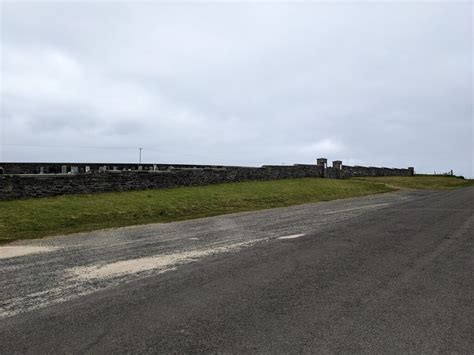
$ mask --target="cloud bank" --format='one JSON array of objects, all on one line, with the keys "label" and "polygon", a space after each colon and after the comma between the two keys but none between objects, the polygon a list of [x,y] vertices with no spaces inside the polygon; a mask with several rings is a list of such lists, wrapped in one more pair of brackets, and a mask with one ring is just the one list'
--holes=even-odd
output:
[{"label": "cloud bank", "polygon": [[139,147],[143,147],[144,160],[150,162],[227,164],[250,165],[289,163],[312,163],[320,156],[342,160],[346,163],[395,167],[415,166],[419,172],[449,171],[473,177],[473,144],[472,85],[473,81],[472,8],[469,3],[270,3],[189,3],[55,2],[27,3],[1,2],[1,12],[0,161],[137,161]]}]

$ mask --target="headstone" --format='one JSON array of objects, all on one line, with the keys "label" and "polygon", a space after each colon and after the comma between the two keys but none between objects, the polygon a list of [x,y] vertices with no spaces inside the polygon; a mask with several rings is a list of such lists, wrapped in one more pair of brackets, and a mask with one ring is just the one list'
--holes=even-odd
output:
[{"label": "headstone", "polygon": [[44,174],[44,168],[42,165],[40,168],[40,174]]},{"label": "headstone", "polygon": [[138,170],[141,171],[143,170],[143,166],[139,165],[141,166],[138,166]]},{"label": "headstone", "polygon": [[117,168],[117,166],[113,166],[113,170],[115,171],[119,170]]},{"label": "headstone", "polygon": [[155,163],[153,166],[153,171],[156,171],[157,170],[157,166]]},{"label": "headstone", "polygon": [[86,173],[90,172],[90,166],[85,166],[85,171]]},{"label": "headstone", "polygon": [[79,172],[79,168],[76,166],[71,166],[71,173],[74,174],[78,174]]},{"label": "headstone", "polygon": [[62,166],[61,167],[61,173],[63,174],[67,174],[67,167],[68,166],[64,165]]}]

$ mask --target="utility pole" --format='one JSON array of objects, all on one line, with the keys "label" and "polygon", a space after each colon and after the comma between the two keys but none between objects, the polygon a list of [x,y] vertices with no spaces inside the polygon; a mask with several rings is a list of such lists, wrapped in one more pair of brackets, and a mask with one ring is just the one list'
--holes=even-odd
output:
[{"label": "utility pole", "polygon": [[139,164],[141,164],[142,158],[142,152],[143,148],[138,148],[139,150]]}]

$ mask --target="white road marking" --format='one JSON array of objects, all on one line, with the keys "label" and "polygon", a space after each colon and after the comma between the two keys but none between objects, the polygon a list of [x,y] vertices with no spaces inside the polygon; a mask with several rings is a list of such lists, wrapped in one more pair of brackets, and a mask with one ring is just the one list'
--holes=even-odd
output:
[{"label": "white road marking", "polygon": [[191,238],[188,239],[190,240],[199,240],[199,238],[193,237]]},{"label": "white road marking", "polygon": [[283,240],[288,239],[295,239],[303,236],[306,234],[294,234],[296,235],[292,235],[279,237],[277,239]]},{"label": "white road marking", "polygon": [[22,256],[32,254],[48,252],[55,250],[56,248],[51,247],[39,246],[4,246],[0,248],[0,259],[4,259],[9,258]]},{"label": "white road marking", "polygon": [[376,208],[379,207],[391,205],[390,203],[385,203],[383,204],[377,204],[364,206],[360,207],[352,208],[348,209],[340,210],[326,212],[323,214],[331,214],[345,212],[357,210],[364,209]]}]

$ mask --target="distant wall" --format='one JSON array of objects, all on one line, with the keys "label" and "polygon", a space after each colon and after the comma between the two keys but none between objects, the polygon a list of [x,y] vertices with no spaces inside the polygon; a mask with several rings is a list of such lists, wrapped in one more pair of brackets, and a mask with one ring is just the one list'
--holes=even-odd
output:
[{"label": "distant wall", "polygon": [[319,158],[316,165],[271,166],[250,167],[186,165],[152,164],[120,164],[30,163],[0,163],[0,200],[16,199],[62,195],[151,189],[214,184],[218,183],[312,177],[319,178],[323,177],[336,179],[363,176],[410,176],[414,174],[414,168],[405,169],[352,166],[343,166],[341,161],[334,161],[332,167],[327,167],[327,159]]},{"label": "distant wall", "polygon": [[342,178],[354,177],[373,176],[410,176],[414,175],[414,168],[402,169],[397,168],[375,167],[351,166],[342,165]]},{"label": "distant wall", "polygon": [[366,177],[389,176],[414,176],[414,168],[402,169],[396,168],[374,167],[352,166],[348,166],[342,165],[338,168],[328,167],[325,172],[325,177],[329,178],[338,179],[356,177]]},{"label": "distant wall", "polygon": [[193,168],[206,168],[210,169],[221,168],[227,168],[227,166],[213,165],[172,164],[147,164],[125,163],[49,163],[45,162],[31,163],[18,163],[14,162],[2,163],[0,161],[0,173],[7,174],[38,174],[42,173],[49,174],[62,174],[65,167],[66,172],[71,172],[74,167],[77,167],[79,173],[83,173],[87,170],[94,171],[98,171],[102,169],[107,170],[127,170],[166,170],[172,168],[186,169]]}]

